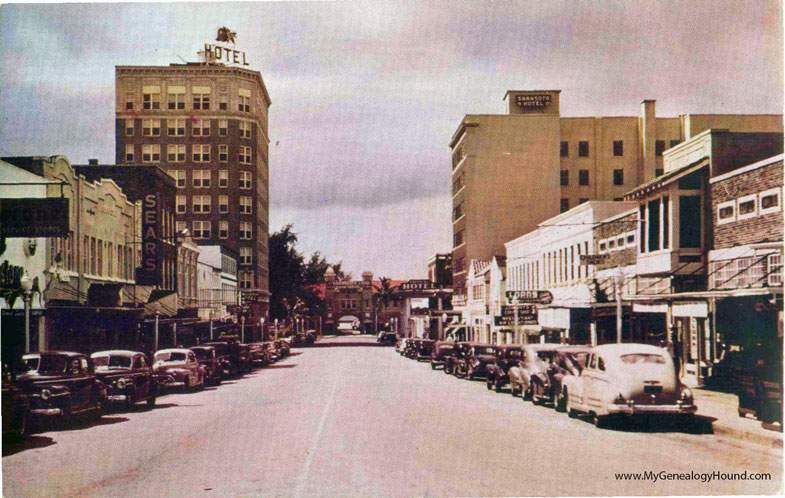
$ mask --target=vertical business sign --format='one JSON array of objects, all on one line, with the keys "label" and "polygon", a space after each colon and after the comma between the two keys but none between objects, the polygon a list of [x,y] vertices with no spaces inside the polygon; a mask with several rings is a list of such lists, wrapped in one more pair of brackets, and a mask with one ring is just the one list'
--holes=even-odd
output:
[{"label": "vertical business sign", "polygon": [[145,195],[142,205],[142,256],[141,265],[137,270],[136,283],[140,285],[162,285],[161,256],[161,204],[158,192]]}]

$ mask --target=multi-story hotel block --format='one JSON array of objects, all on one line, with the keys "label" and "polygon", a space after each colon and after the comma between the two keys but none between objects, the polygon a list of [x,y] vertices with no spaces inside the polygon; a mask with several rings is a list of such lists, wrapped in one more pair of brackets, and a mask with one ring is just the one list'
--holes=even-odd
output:
[{"label": "multi-story hotel block", "polygon": [[626,192],[662,174],[664,151],[710,128],[741,132],[783,132],[782,117],[778,115],[684,115],[668,118],[656,117],[655,100],[643,100],[638,117],[561,117],[559,104],[560,90],[508,91],[505,96],[506,114],[466,115],[451,139],[453,196],[453,282],[455,290],[454,305],[461,306],[466,300],[466,277],[470,260],[485,260],[496,254],[504,254],[504,243],[536,229],[539,223],[588,200],[620,200]]},{"label": "multi-story hotel block", "polygon": [[269,214],[268,109],[271,102],[261,75],[258,71],[213,63],[176,64],[165,66],[116,66],[116,164],[155,164],[166,170],[176,181],[176,227],[178,231],[187,230],[199,245],[225,245],[238,253],[238,282],[241,289],[254,290],[261,303],[254,315],[265,316],[268,306],[268,224]]}]

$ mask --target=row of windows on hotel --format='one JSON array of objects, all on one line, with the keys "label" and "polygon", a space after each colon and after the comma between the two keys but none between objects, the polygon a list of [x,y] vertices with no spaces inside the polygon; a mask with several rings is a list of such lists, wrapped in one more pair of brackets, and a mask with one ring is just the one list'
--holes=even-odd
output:
[{"label": "row of windows on hotel", "polygon": [[[187,118],[177,118],[173,119],[166,119],[167,136],[176,137],[186,137],[186,124],[190,124],[191,132],[191,136],[196,137],[207,137],[211,136],[212,119],[200,118],[189,119]],[[162,135],[161,119],[142,119],[142,136],[147,137],[158,137]],[[239,137],[248,139],[252,138],[253,123],[249,121],[238,120]],[[218,137],[228,137],[228,119],[218,119]],[[124,132],[125,136],[135,136],[135,119],[125,119]]]},{"label": "row of windows on hotel", "polygon": [[[583,186],[588,186],[590,183],[590,171],[587,169],[582,169],[578,171],[578,185]],[[624,169],[613,169],[613,185],[620,186],[624,185]],[[569,176],[570,170],[560,170],[560,186],[569,186]],[[658,176],[662,173],[658,172]]]},{"label": "row of windows on hotel", "polygon": [[[161,162],[161,144],[145,144],[140,146],[142,153],[141,158],[143,163],[157,163]],[[196,144],[191,146],[191,162],[200,163],[204,163],[211,162],[211,145],[207,144]],[[184,163],[186,160],[186,145],[182,145],[168,144],[167,149],[166,162],[171,163]],[[252,165],[252,156],[252,148],[249,146],[238,146],[237,151],[237,159],[240,164]],[[125,157],[125,163],[132,163],[137,160],[136,151],[136,146],[132,144],[126,144]],[[218,162],[229,162],[229,145],[218,145]]]},{"label": "row of windows on hotel", "polygon": [[[213,237],[211,220],[193,220],[189,232],[194,239],[209,239]],[[240,240],[252,240],[253,225],[252,222],[238,222],[239,231],[237,232]],[[229,239],[229,221],[218,221],[218,239]],[[184,221],[176,221],[177,232],[182,232],[189,228],[188,222]],[[249,263],[243,263],[241,258],[241,264],[251,264]]]},{"label": "row of windows on hotel", "polygon": [[[192,214],[207,214],[211,213],[212,207],[212,196],[208,195],[194,195],[192,198]],[[248,196],[240,196],[238,206],[239,214],[252,214],[253,210],[253,198]],[[221,214],[229,214],[229,196],[225,195],[218,195],[218,212]],[[176,196],[176,214],[187,214],[187,196]]]},{"label": "row of windows on hotel", "polygon": [[[212,181],[212,170],[203,169],[201,170],[191,170],[192,186],[195,188],[211,188],[213,184]],[[245,190],[251,190],[253,174],[249,171],[238,171],[238,188]],[[178,188],[185,188],[187,184],[187,170],[168,170],[169,175],[175,179]],[[218,170],[218,188],[229,188],[229,170]]]},{"label": "row of windows on hotel", "polygon": [[[620,157],[624,156],[624,140],[614,140],[612,147],[612,155],[616,157]],[[589,141],[578,141],[578,157],[589,157],[590,151]],[[666,140],[655,140],[655,156],[662,156],[666,148]],[[568,141],[560,141],[560,157],[570,157],[570,147]],[[679,144],[680,140],[670,140],[669,144],[671,148]]]},{"label": "row of windows on hotel", "polygon": [[[210,110],[212,89],[210,86],[191,86],[191,110]],[[167,89],[167,110],[186,110],[186,86],[169,85]],[[150,85],[143,87],[141,110],[160,110],[162,100],[160,86]],[[251,93],[249,89],[239,88],[235,103],[237,112],[252,113],[251,98]],[[230,106],[228,94],[223,93],[218,96],[218,110],[228,110]],[[134,110],[137,97],[132,92],[126,95],[125,110]]]}]

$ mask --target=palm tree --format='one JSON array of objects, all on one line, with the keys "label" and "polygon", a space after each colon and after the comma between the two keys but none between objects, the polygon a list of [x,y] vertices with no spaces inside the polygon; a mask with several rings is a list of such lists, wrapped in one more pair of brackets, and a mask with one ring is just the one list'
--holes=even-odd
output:
[{"label": "palm tree", "polygon": [[[374,301],[375,314],[378,320],[378,315],[382,308],[388,306],[394,295],[395,290],[392,286],[390,278],[382,277],[379,286],[373,286],[377,292],[373,297]],[[377,323],[375,332],[378,332],[378,323]]]}]

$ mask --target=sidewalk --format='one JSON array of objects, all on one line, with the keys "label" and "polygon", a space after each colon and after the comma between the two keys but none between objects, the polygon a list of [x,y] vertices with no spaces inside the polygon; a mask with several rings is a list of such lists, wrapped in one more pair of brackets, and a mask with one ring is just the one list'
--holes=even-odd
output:
[{"label": "sidewalk", "polygon": [[713,423],[713,429],[714,433],[770,447],[783,448],[783,433],[773,430],[763,429],[761,421],[750,417],[745,418],[738,416],[738,400],[735,394],[726,393],[698,388],[692,388],[695,403],[698,408],[698,415],[710,417],[716,419]]}]

